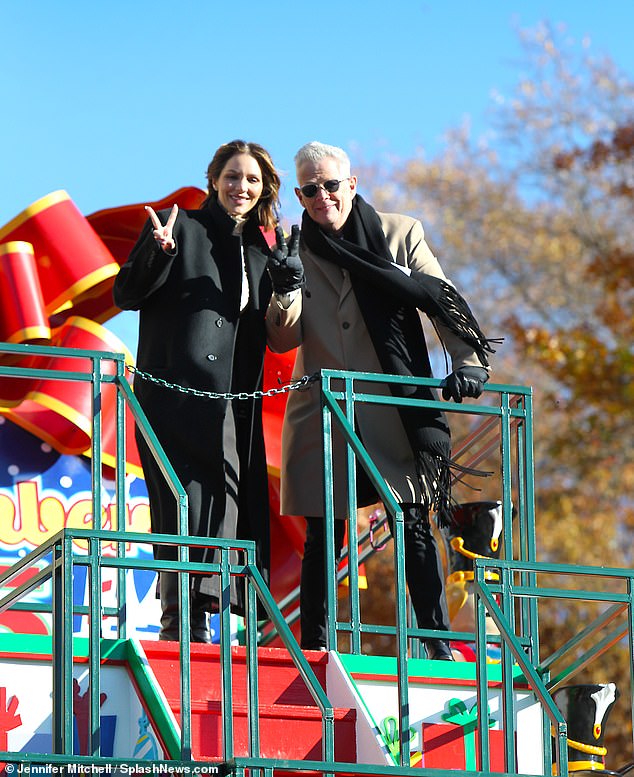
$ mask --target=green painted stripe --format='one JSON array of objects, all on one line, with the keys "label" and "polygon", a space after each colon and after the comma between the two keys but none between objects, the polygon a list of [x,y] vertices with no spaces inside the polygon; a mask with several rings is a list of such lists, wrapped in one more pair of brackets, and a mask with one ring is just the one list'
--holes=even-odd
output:
[{"label": "green painted stripe", "polygon": [[[48,635],[34,635],[10,633],[0,633],[0,654],[7,654],[16,658],[22,656],[26,661],[31,655],[35,661],[42,656],[50,659],[52,652],[52,637]],[[100,643],[101,659],[109,661],[127,661],[126,640],[102,639]],[[73,637],[73,657],[78,658],[87,658],[89,654],[89,639],[84,637]]]},{"label": "green painted stripe", "polygon": [[154,728],[171,758],[179,761],[181,757],[180,735],[175,725],[174,719],[168,706],[142,647],[136,640],[126,640],[128,665],[136,683]]},{"label": "green painted stripe", "polygon": [[[472,662],[465,662],[457,661],[451,662],[435,661],[410,658],[407,663],[409,677],[414,678],[419,677],[445,679],[454,679],[458,681],[476,681],[476,664]],[[338,654],[343,666],[350,675],[375,675],[377,680],[390,679],[397,680],[397,661],[396,657]],[[489,682],[501,682],[502,676],[501,664],[487,664],[487,671]],[[513,675],[515,680],[520,681],[524,679],[522,671],[518,666],[513,666]]]}]

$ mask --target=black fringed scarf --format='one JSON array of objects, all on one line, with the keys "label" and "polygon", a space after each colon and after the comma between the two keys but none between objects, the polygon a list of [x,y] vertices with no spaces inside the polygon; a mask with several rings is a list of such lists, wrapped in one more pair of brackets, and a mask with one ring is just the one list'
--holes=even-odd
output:
[{"label": "black fringed scarf", "polygon": [[[325,233],[304,210],[302,225],[302,237],[309,249],[318,256],[333,263],[349,272],[354,293],[383,371],[387,374],[430,378],[432,374],[426,343],[417,308],[445,326],[472,348],[483,366],[488,366],[487,352],[494,352],[462,296],[447,281],[413,270],[409,277],[394,263],[376,211],[357,194],[340,239]],[[451,467],[457,466],[451,460],[451,443],[450,430],[445,415],[441,410],[416,406],[402,406],[398,410],[416,461],[417,471],[426,510],[434,509],[440,526],[449,526],[452,520]],[[395,397],[433,401],[438,399],[430,387],[393,384],[390,390]]]}]

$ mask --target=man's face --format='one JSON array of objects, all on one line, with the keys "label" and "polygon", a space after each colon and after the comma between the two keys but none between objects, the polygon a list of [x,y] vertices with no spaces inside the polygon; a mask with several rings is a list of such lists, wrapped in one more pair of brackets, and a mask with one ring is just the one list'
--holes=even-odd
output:
[{"label": "man's face", "polygon": [[[352,201],[356,191],[356,177],[352,176],[342,180],[338,159],[326,158],[315,163],[307,161],[297,170],[298,186],[294,190],[300,202],[311,218],[325,230],[334,233],[339,232],[343,227],[350,213],[352,206]],[[309,197],[302,193],[301,188],[310,183],[320,185],[315,196]],[[340,181],[337,191],[331,192],[326,191],[322,184],[328,181]]]}]

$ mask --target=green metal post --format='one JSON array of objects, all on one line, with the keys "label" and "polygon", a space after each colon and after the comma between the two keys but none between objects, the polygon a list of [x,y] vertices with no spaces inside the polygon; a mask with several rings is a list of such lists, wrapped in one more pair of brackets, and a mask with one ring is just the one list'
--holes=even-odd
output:
[{"label": "green metal post", "polygon": [[99,543],[94,539],[90,539],[88,544],[89,552],[89,567],[88,571],[89,591],[89,730],[89,751],[92,756],[100,756],[100,665],[101,615],[101,591],[102,585],[99,561]]},{"label": "green metal post", "polygon": [[[513,657],[507,641],[503,640],[501,646],[502,684],[502,722],[505,734],[505,769],[509,772],[514,772],[517,766],[515,752],[515,717],[516,711],[513,676]],[[511,578],[512,572],[508,567],[504,567],[501,572],[502,601],[508,608],[503,610],[509,623],[514,622],[514,604],[511,592]],[[483,759],[483,769],[485,763]]]},{"label": "green metal post", "polygon": [[[247,575],[245,576],[246,594],[245,635],[247,678],[247,698],[249,733],[249,756],[258,758],[260,754],[259,712],[258,661],[258,652],[257,648],[258,636],[257,620],[258,616],[256,591],[251,582],[251,578]],[[247,564],[249,568],[255,567],[255,553],[249,550],[246,554],[247,558]]]},{"label": "green metal post", "polygon": [[52,728],[53,752],[57,754],[66,753],[64,737],[64,716],[69,704],[72,704],[72,694],[68,701],[65,697],[65,677],[64,673],[66,648],[65,643],[63,621],[65,597],[64,572],[62,563],[63,557],[63,549],[61,541],[52,546],[52,654],[51,658],[52,668]]},{"label": "green metal post", "polygon": [[223,549],[220,556],[220,648],[222,704],[223,758],[226,762],[234,757],[233,703],[232,676],[230,597],[229,552]]},{"label": "green metal post", "polygon": [[[357,522],[357,494],[356,459],[352,446],[346,444],[347,462],[348,490],[348,514],[347,518],[348,538],[348,599],[350,606],[350,649],[353,654],[361,654],[360,616],[358,576],[358,558],[357,539],[358,535]],[[354,390],[353,378],[349,376],[344,381],[346,401],[346,418],[351,429],[355,429]]]},{"label": "green metal post", "polygon": [[61,539],[62,590],[63,610],[58,615],[57,625],[61,624],[61,629],[63,645],[62,664],[62,680],[63,686],[62,697],[64,705],[62,731],[63,754],[73,755],[73,745],[74,733],[73,726],[74,696],[73,669],[74,665],[73,632],[73,556],[72,537],[64,530]]},{"label": "green metal post", "polygon": [[337,591],[336,568],[334,556],[334,522],[335,518],[334,509],[333,462],[331,412],[327,403],[323,402],[323,394],[325,390],[330,388],[329,379],[322,374],[322,420],[324,436],[324,531],[326,558],[326,638],[328,650],[337,649],[337,633],[336,629],[337,613]]},{"label": "green metal post", "polygon": [[[116,354],[116,446],[115,479],[116,521],[116,530],[123,532],[127,527],[126,504],[127,489],[126,480],[126,427],[125,418],[126,408],[124,396],[119,389],[120,384],[126,381],[124,355]],[[117,570],[117,602],[118,606],[117,625],[117,637],[125,640],[127,633],[127,600],[126,569],[122,567]],[[116,547],[117,558],[125,558],[126,548],[125,542],[117,542]]]},{"label": "green metal post", "polygon": [[401,766],[409,766],[410,761],[409,682],[407,648],[408,644],[407,627],[406,587],[404,542],[404,518],[403,511],[399,508],[394,515],[394,556],[396,603],[396,619],[397,677],[399,708],[399,760]]},{"label": "green metal post", "polygon": [[102,394],[101,371],[101,360],[95,357],[92,361],[92,423],[91,446],[91,472],[92,494],[92,524],[94,529],[101,529],[102,525],[101,519],[102,515]]}]

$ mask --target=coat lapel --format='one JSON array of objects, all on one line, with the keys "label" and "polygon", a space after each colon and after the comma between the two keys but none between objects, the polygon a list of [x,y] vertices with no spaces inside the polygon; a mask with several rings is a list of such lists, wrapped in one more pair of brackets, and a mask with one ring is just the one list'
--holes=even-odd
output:
[{"label": "coat lapel", "polygon": [[[311,251],[307,247],[303,246],[302,255],[306,264],[310,263],[310,266],[313,271],[315,282],[319,283],[323,281],[333,288],[338,293],[340,305],[352,290],[349,272],[344,272],[338,267],[332,263],[319,258]],[[310,275],[307,271],[307,277],[310,285]]]}]

